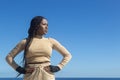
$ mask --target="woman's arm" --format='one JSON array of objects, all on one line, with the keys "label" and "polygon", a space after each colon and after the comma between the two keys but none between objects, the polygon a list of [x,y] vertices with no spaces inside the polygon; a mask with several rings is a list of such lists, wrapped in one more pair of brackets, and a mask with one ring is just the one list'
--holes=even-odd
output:
[{"label": "woman's arm", "polygon": [[53,49],[57,50],[63,57],[62,61],[57,65],[61,68],[59,69],[61,69],[71,60],[72,56],[68,50],[56,40],[52,38],[50,38],[50,42],[51,41],[53,45]]},{"label": "woman's arm", "polygon": [[16,56],[18,54],[24,49],[26,40],[23,40],[17,44],[10,52],[6,57],[6,60],[9,65],[13,68],[15,69],[19,66],[14,60],[14,59]]}]

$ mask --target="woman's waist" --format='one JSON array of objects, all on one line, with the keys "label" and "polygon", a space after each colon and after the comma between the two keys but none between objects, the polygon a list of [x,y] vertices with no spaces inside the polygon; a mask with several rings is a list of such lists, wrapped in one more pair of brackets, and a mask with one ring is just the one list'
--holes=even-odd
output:
[{"label": "woman's waist", "polygon": [[29,57],[31,58],[26,58],[26,62],[29,63],[39,63],[50,62],[50,58],[46,57]]},{"label": "woman's waist", "polygon": [[50,61],[45,61],[41,62],[30,62],[26,64],[41,64],[46,63],[50,63]]},{"label": "woman's waist", "polygon": [[51,63],[49,61],[46,61],[42,62],[35,62],[27,63],[26,68],[35,68],[39,67],[40,68],[44,68],[45,66],[49,66]]}]

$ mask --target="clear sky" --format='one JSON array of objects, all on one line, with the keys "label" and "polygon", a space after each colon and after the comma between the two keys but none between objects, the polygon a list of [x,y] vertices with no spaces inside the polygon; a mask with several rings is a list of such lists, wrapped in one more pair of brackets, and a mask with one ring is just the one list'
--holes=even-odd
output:
[{"label": "clear sky", "polygon": [[[72,59],[60,72],[56,73],[56,77],[120,77],[120,0],[1,0],[0,3],[0,57],[0,77],[16,77],[16,71],[15,71],[6,63],[5,58],[6,56],[13,47],[20,41],[24,38],[27,37],[27,31],[29,27],[29,24],[32,18],[39,15],[46,17],[48,19],[49,27],[49,31],[46,37],[52,37],[56,39],[70,51],[72,55]],[[51,59],[52,63],[52,64],[57,65],[63,57],[58,53],[59,52],[53,51],[53,55]],[[15,59],[18,64],[21,62],[23,54],[21,52]]]}]

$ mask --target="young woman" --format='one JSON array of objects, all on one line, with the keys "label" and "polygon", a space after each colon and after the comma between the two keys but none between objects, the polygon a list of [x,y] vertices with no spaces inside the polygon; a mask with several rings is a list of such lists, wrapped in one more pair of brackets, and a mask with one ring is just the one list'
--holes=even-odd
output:
[{"label": "young woman", "polygon": [[[59,71],[60,70],[70,61],[71,57],[71,55],[69,51],[55,39],[53,38],[46,38],[43,36],[47,33],[48,29],[48,24],[47,19],[41,16],[35,16],[31,21],[30,27],[28,31],[28,37],[25,39],[24,39],[17,44],[14,49],[13,48],[7,56],[6,55],[6,60],[10,66],[14,68],[18,73],[23,74],[24,74],[24,80],[55,80],[55,78],[54,73]],[[55,66],[56,65],[51,65],[50,58],[51,58],[52,50],[54,49],[60,53],[63,57],[63,58],[59,64]],[[24,65],[23,67],[18,65],[15,61],[14,59],[23,49],[24,51],[24,56],[23,61],[24,59]]]}]

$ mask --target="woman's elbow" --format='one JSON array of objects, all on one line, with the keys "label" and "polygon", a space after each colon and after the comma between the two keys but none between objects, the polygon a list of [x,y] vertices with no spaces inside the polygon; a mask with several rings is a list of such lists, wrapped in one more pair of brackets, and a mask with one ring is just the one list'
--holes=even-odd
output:
[{"label": "woman's elbow", "polygon": [[68,54],[64,56],[70,60],[71,60],[72,56],[71,54]]},{"label": "woman's elbow", "polygon": [[5,59],[6,61],[6,62],[10,63],[11,62],[13,58],[9,55],[7,55]]},{"label": "woman's elbow", "polygon": [[72,57],[72,55],[70,53],[69,56],[70,60]]},{"label": "woman's elbow", "polygon": [[5,58],[6,62],[10,61],[9,60],[9,57],[11,56],[7,55]]}]

